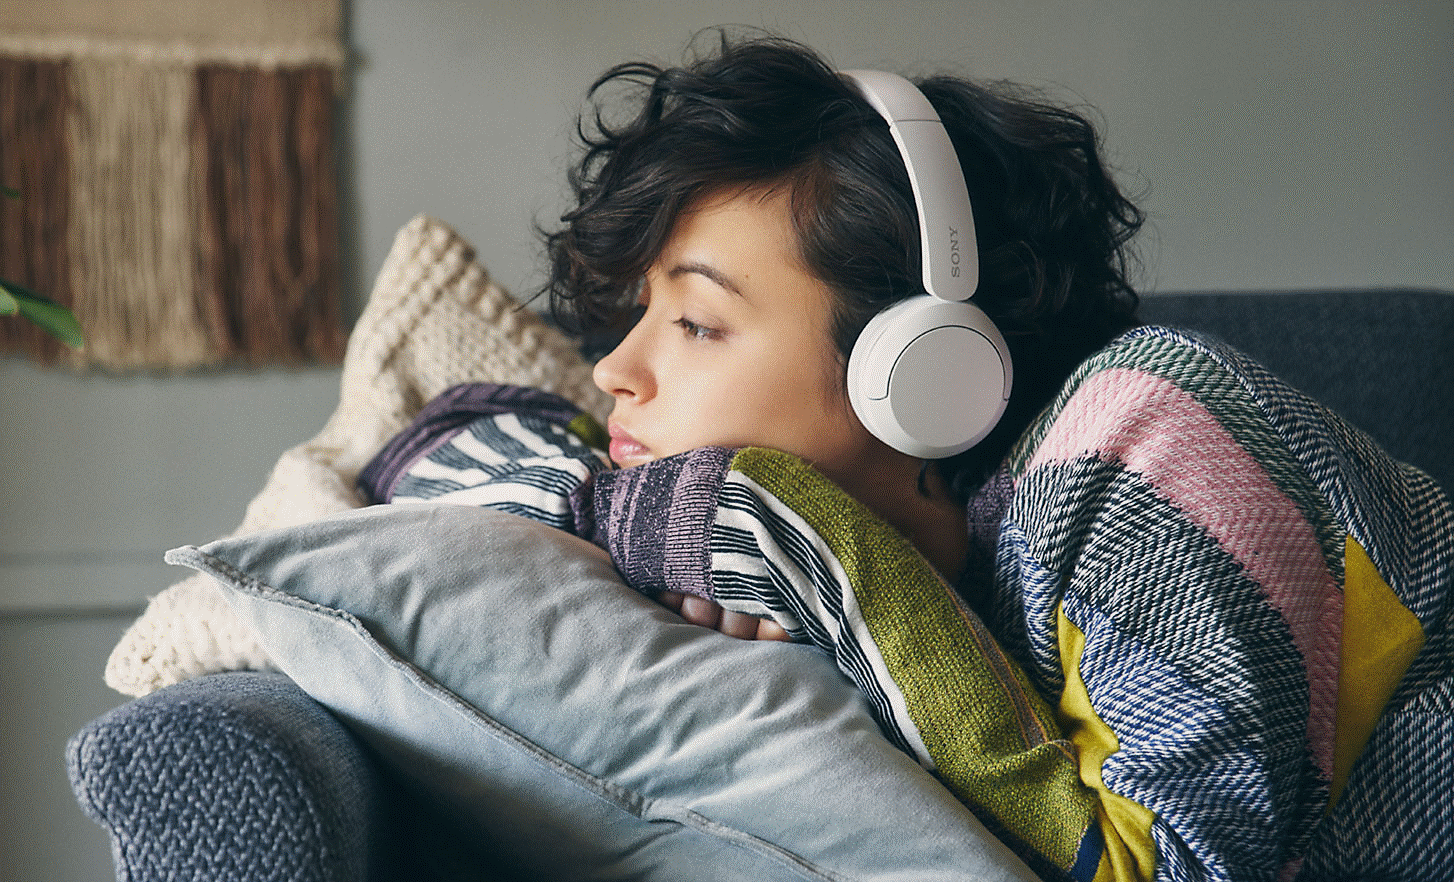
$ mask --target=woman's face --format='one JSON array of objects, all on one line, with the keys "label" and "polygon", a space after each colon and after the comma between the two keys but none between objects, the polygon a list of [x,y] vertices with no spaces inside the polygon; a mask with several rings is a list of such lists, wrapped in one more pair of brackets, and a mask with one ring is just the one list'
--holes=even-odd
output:
[{"label": "woman's face", "polygon": [[830,323],[831,291],[801,265],[785,195],[750,190],[709,196],[682,213],[662,253],[646,275],[640,297],[644,314],[621,344],[595,366],[595,384],[616,398],[610,421],[611,459],[624,468],[707,445],[771,447],[798,455],[844,486],[856,483],[877,460],[893,452],[870,435],[855,416],[843,390],[844,362],[831,340]]}]

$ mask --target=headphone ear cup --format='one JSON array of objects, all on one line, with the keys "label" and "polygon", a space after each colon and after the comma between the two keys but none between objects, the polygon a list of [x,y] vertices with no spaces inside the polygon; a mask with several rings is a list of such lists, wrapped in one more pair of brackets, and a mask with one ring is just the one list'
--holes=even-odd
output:
[{"label": "headphone ear cup", "polygon": [[861,333],[850,356],[847,379],[850,402],[861,422],[874,436],[900,452],[924,459],[944,458],[967,450],[991,431],[1003,414],[1012,387],[1012,365],[1003,337],[988,316],[971,302],[952,302],[921,295],[897,303],[875,316]]}]

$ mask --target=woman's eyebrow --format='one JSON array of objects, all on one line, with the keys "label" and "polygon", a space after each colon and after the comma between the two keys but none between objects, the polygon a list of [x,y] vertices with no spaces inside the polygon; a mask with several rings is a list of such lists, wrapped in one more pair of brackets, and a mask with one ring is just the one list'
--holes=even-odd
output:
[{"label": "woman's eyebrow", "polygon": [[669,278],[676,279],[685,274],[699,274],[718,286],[739,297],[747,299],[745,294],[733,280],[715,267],[704,263],[693,261],[688,261],[674,266],[668,273]]}]

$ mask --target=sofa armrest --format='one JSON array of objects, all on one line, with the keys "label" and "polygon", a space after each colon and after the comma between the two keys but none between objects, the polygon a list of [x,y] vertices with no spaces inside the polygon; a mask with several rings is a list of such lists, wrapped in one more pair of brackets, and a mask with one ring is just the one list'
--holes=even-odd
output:
[{"label": "sofa armrest", "polygon": [[123,705],[87,725],[68,743],[67,758],[72,787],[84,811],[109,831],[119,879],[137,880],[356,880],[377,877],[384,837],[382,785],[360,745],[331,714],[280,673],[229,673],[184,682]]}]

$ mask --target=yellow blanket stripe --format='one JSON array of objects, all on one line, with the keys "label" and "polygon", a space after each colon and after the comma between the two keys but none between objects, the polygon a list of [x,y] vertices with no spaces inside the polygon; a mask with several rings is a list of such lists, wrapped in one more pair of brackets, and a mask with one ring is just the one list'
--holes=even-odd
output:
[{"label": "yellow blanket stripe", "polygon": [[1058,705],[1060,721],[1079,754],[1081,779],[1100,795],[1101,824],[1106,846],[1094,882],[1145,882],[1155,877],[1156,847],[1150,833],[1155,814],[1143,806],[1106,788],[1101,775],[1102,763],[1121,747],[1113,730],[1101,720],[1092,707],[1086,686],[1078,670],[1085,643],[1084,635],[1066,616],[1062,607],[1057,612],[1059,648],[1065,676],[1065,686]]},{"label": "yellow blanket stripe", "polygon": [[1330,786],[1330,811],[1342,793],[1352,767],[1364,747],[1393,692],[1426,641],[1418,618],[1400,603],[1394,591],[1380,575],[1363,547],[1350,536],[1345,544],[1344,617],[1343,621],[1335,735],[1333,779]]}]

